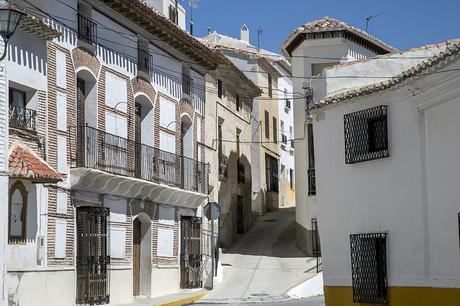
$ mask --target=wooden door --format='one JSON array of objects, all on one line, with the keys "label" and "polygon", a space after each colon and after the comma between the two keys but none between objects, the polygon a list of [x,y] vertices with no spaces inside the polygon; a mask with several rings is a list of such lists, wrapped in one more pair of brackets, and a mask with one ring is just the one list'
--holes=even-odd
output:
[{"label": "wooden door", "polygon": [[140,241],[141,225],[140,221],[136,218],[133,222],[133,295],[135,296],[139,296],[140,292]]}]

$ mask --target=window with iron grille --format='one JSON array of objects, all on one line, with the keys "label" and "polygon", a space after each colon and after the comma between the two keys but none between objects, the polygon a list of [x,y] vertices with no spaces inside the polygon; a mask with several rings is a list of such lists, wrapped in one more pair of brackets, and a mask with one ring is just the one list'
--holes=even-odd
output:
[{"label": "window with iron grille", "polygon": [[345,156],[345,163],[350,164],[387,157],[389,156],[387,118],[387,105],[382,105],[376,107],[344,115]]},{"label": "window with iron grille", "polygon": [[269,138],[270,131],[269,122],[269,112],[267,111],[265,111],[265,136],[268,140]]},{"label": "window with iron grille", "polygon": [[350,235],[351,260],[352,279],[353,301],[355,303],[382,304],[388,303],[386,248],[387,233],[371,233],[369,234],[354,234]]},{"label": "window with iron grille", "polygon": [[273,128],[272,126],[273,130],[273,143],[277,143],[278,130],[277,129],[277,118],[275,117],[273,117]]},{"label": "window with iron grille", "polygon": [[219,78],[218,83],[218,98],[220,98],[221,99],[223,95],[223,84],[221,80]]}]

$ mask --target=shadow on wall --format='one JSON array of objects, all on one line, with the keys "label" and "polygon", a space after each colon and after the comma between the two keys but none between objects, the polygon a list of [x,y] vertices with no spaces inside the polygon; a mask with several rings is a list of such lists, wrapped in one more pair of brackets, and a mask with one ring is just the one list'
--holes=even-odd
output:
[{"label": "shadow on wall", "polygon": [[306,253],[297,247],[296,242],[296,232],[295,207],[289,208],[280,208],[277,212],[267,214],[258,218],[251,230],[247,232],[243,238],[224,251],[227,254],[234,254],[260,256],[265,256],[283,258],[293,258],[306,257]]},{"label": "shadow on wall", "polygon": [[[219,222],[219,246],[223,248],[229,247],[238,237],[238,235],[247,232],[252,226],[254,219],[251,196],[252,174],[251,166],[248,158],[244,155],[240,156],[239,161],[237,152],[232,151],[228,157],[227,166],[227,175],[221,181],[220,188],[218,192],[218,201],[221,205],[222,215]],[[238,161],[242,165],[241,170],[244,169],[244,181],[238,183]]]}]

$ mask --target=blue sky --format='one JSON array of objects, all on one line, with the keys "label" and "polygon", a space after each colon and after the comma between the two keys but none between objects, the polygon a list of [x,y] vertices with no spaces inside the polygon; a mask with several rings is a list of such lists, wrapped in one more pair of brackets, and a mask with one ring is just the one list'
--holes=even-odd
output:
[{"label": "blue sky", "polygon": [[[279,47],[284,40],[294,29],[307,22],[325,16],[329,16],[339,19],[364,30],[366,17],[382,12],[386,13],[372,20],[369,25],[369,32],[373,35],[401,50],[454,38],[460,38],[460,0],[333,0],[314,1],[310,0],[199,0],[198,7],[193,11],[194,23],[194,36],[204,36],[207,32],[207,26],[218,32],[239,38],[239,30],[243,24],[247,24],[251,31],[251,42],[256,45],[258,28],[268,29],[262,34],[261,47],[273,51],[279,52]],[[188,0],[184,0],[184,4],[188,9]]]}]

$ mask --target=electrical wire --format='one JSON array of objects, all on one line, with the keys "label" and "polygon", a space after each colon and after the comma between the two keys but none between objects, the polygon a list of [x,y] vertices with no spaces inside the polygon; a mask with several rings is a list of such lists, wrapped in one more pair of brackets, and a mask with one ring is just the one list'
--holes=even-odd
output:
[{"label": "electrical wire", "polygon": [[[358,75],[350,76],[336,76],[332,77],[322,76],[311,76],[313,77],[297,76],[288,76],[295,79],[302,79],[306,80],[311,78],[315,79],[338,78],[372,78],[374,79],[391,78],[394,76],[356,76]],[[368,58],[368,60],[384,60],[391,59],[389,60],[410,59],[410,60],[417,59],[426,59],[430,56],[408,56],[404,57],[388,57],[382,58],[380,57]],[[130,39],[125,36],[128,33],[125,33],[111,29],[99,22],[93,21],[105,29],[113,32],[137,44],[137,40]],[[29,2],[28,0],[24,0],[25,2],[46,14],[53,19],[58,18],[73,22],[77,20],[73,20],[45,12]],[[232,67],[220,67],[220,69],[225,69],[250,73],[254,73],[269,74],[269,72],[248,70],[231,68]],[[311,56],[301,55],[296,57],[316,59],[337,60],[344,60],[342,58]],[[138,50],[138,48],[110,40],[99,37],[97,38],[126,48]],[[171,59],[178,60],[170,55],[154,52],[150,50],[147,52],[151,55],[157,55],[166,57]],[[181,73],[158,65],[154,65],[162,69],[169,70],[177,73]],[[61,23],[62,25],[71,29],[75,32],[78,31],[66,24]],[[266,54],[262,53],[261,56],[271,57],[275,56],[272,54]],[[79,11],[65,3],[65,5],[77,12]],[[196,63],[189,61],[180,61],[182,62],[192,64]],[[151,38],[154,40],[163,42],[162,40],[155,38]],[[121,52],[111,49],[116,53],[123,54]],[[64,4],[61,0],[53,0],[63,4]],[[105,48],[110,49],[106,46],[101,45]],[[132,36],[138,38],[133,33]],[[134,57],[134,61],[138,60]]]}]

